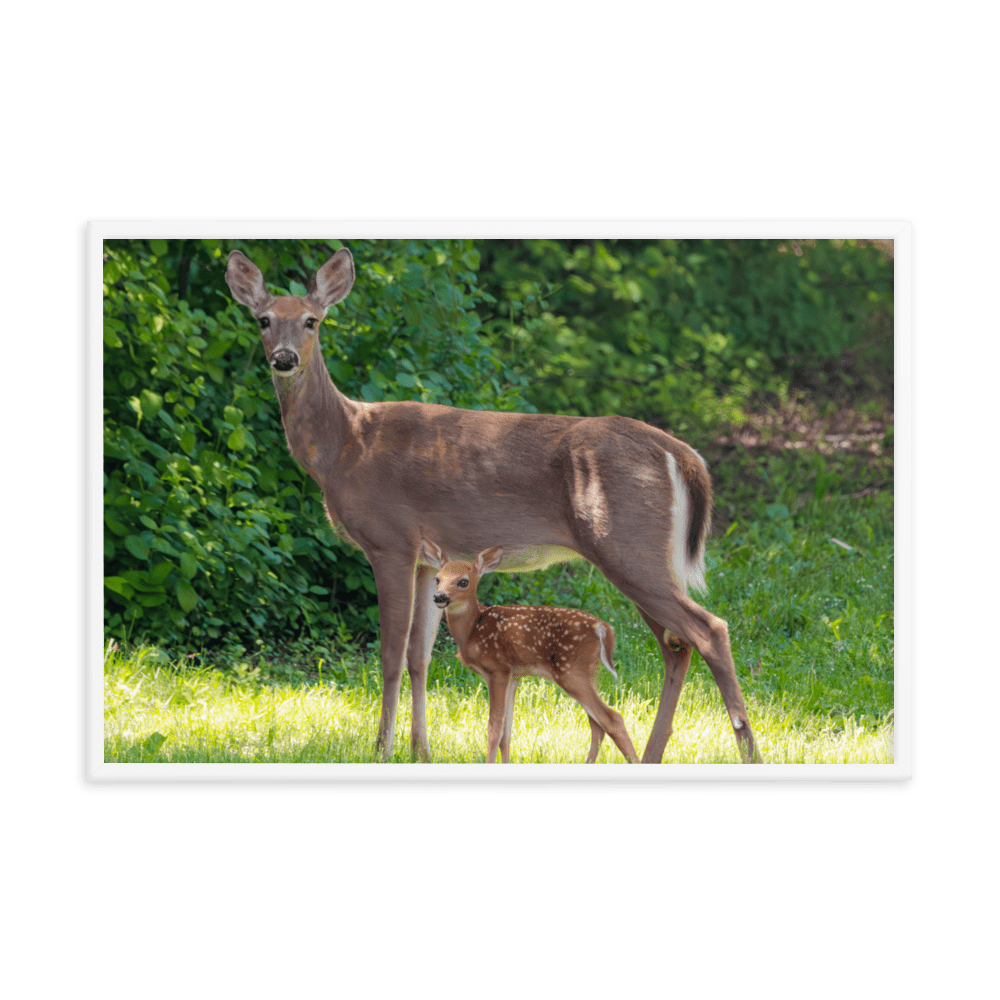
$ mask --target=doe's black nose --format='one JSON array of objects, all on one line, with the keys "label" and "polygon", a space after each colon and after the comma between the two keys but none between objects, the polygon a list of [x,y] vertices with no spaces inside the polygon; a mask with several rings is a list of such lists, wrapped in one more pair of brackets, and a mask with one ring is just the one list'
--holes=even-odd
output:
[{"label": "doe's black nose", "polygon": [[279,349],[272,354],[270,361],[272,366],[277,370],[283,372],[288,371],[296,367],[299,363],[299,359],[296,353],[289,349]]},{"label": "doe's black nose", "polygon": [[433,600],[438,607],[446,607],[450,603],[450,599],[442,592],[439,592],[434,595]]}]

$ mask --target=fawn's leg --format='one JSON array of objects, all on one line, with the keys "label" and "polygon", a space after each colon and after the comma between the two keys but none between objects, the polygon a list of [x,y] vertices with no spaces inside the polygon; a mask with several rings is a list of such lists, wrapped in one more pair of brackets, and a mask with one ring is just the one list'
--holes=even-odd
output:
[{"label": "fawn's leg", "polygon": [[590,725],[592,737],[589,752],[585,763],[593,763],[596,761],[600,747],[605,735],[604,731],[594,720],[588,713],[587,718]]},{"label": "fawn's leg", "polygon": [[505,715],[500,744],[501,763],[509,763],[510,759],[509,750],[516,690],[520,679],[518,676],[513,676],[509,685],[505,701]]},{"label": "fawn's leg", "polygon": [[503,732],[508,692],[511,682],[511,673],[498,671],[489,675],[488,680],[489,708],[487,763],[496,763],[498,749]]},{"label": "fawn's leg", "polygon": [[569,694],[578,701],[590,717],[607,733],[630,763],[639,763],[638,757],[621,715],[603,702],[598,694],[591,677],[570,676],[559,682]]}]

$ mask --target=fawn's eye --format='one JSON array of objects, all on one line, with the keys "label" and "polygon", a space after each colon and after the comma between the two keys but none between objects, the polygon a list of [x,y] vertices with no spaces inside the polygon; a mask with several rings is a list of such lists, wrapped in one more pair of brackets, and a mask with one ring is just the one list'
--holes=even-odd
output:
[{"label": "fawn's eye", "polygon": [[462,579],[458,581],[458,586],[461,588],[466,588],[468,585],[468,579]]},{"label": "fawn's eye", "polygon": [[259,318],[258,322],[261,329],[264,329],[270,326],[270,321],[269,317],[264,316]]},{"label": "fawn's eye", "polygon": [[316,325],[316,319],[311,317],[305,320],[305,324],[308,329],[313,329]]}]

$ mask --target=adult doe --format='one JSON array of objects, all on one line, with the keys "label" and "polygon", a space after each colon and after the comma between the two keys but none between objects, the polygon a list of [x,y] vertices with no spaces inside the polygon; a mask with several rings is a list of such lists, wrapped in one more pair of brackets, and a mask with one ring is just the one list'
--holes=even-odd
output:
[{"label": "adult doe", "polygon": [[433,602],[435,569],[421,555],[421,538],[432,538],[455,558],[469,561],[491,544],[505,550],[504,571],[525,571],[566,559],[586,558],[632,601],[658,641],[665,665],[663,692],[642,762],[660,763],[670,733],[674,712],[694,646],[707,662],[718,685],[744,762],[757,760],[753,736],[735,671],[726,623],[689,599],[688,586],[703,587],[704,544],[711,516],[711,482],[703,460],[689,446],[658,429],[623,416],[585,417],[474,411],[412,401],[365,403],[349,399],[334,386],[321,354],[318,331],[329,308],[346,297],[354,282],[353,258],[346,248],[337,251],[316,273],[305,296],[272,296],[259,269],[238,250],[229,254],[226,278],[235,299],[249,307],[258,323],[280,405],[290,452],[323,491],[328,515],[365,554],[373,568],[378,593],[383,685],[378,744],[384,760],[390,757],[403,665],[409,670],[413,699],[411,751],[429,757],[425,712],[426,671],[442,611]]},{"label": "adult doe", "polygon": [[499,568],[504,550],[495,546],[480,553],[473,563],[449,560],[435,543],[425,540],[421,552],[436,569],[434,604],[445,611],[448,627],[457,645],[459,660],[487,681],[489,709],[487,762],[495,764],[498,746],[503,764],[508,762],[515,695],[519,681],[526,673],[551,679],[577,700],[588,716],[592,737],[587,763],[594,763],[606,732],[631,764],[640,762],[620,714],[605,703],[597,692],[595,678],[602,664],[617,678],[613,663],[615,632],[609,624],[581,610],[544,606],[482,606],[475,591],[481,577]]}]

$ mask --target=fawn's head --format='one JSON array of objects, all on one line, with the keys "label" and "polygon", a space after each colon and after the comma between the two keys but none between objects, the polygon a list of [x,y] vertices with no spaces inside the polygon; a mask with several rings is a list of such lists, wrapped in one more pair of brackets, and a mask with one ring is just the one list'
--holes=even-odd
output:
[{"label": "fawn's head", "polygon": [[473,563],[450,560],[435,543],[424,540],[422,549],[424,556],[431,565],[438,569],[433,600],[437,607],[459,611],[477,602],[476,590],[480,577],[497,569],[503,557],[503,548],[493,547],[481,552]]},{"label": "fawn's head", "polygon": [[234,298],[251,309],[258,323],[267,359],[273,371],[281,375],[290,375],[308,363],[313,351],[317,349],[319,327],[330,306],[344,300],[354,283],[354,267],[351,253],[346,247],[336,252],[316,273],[306,296],[274,296],[268,292],[262,273],[244,254],[236,250],[229,254],[226,279]]}]

